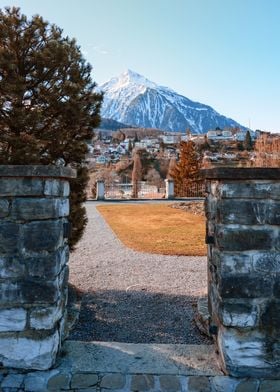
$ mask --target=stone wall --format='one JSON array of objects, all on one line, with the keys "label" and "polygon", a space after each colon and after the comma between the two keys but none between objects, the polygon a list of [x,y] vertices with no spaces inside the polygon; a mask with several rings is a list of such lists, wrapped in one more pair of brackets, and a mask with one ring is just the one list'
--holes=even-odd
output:
[{"label": "stone wall", "polygon": [[69,204],[69,187],[68,178],[76,175],[71,169],[48,166],[8,166],[0,166],[0,362],[2,366],[25,369],[49,369],[54,363],[62,341],[67,293],[68,271],[67,263],[69,250],[67,243]]},{"label": "stone wall", "polygon": [[223,368],[229,374],[234,376],[265,377],[272,377],[279,378],[280,368],[280,255],[280,169],[243,169],[218,168],[203,171],[208,181],[207,190],[208,194],[206,202],[207,228],[206,240],[208,244],[209,310],[211,317],[211,331],[217,334],[217,343]]}]

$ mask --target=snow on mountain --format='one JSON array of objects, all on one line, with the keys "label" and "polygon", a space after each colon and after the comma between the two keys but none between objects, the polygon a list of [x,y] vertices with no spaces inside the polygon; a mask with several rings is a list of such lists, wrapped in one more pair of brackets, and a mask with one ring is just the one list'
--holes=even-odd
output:
[{"label": "snow on mountain", "polygon": [[131,70],[128,70],[119,76],[113,78],[99,87],[104,93],[104,98],[101,112],[101,116],[134,126],[141,127],[158,128],[163,130],[172,131],[183,131],[190,128],[193,133],[205,133],[210,129],[230,127],[243,127],[235,121],[218,113],[211,107],[191,100],[179,94],[167,87],[160,86]]}]

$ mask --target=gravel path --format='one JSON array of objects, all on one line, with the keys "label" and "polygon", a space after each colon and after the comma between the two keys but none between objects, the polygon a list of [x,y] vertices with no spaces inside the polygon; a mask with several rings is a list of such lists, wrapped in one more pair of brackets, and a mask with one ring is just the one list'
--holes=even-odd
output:
[{"label": "gravel path", "polygon": [[207,278],[206,257],[165,256],[138,252],[129,249],[122,244],[101,216],[96,209],[96,203],[87,203],[86,207],[89,221],[86,231],[76,250],[70,257],[70,283],[80,290],[82,297],[82,303],[79,321],[69,336],[70,340],[82,340],[111,341],[137,343],[163,343],[210,344],[210,340],[200,334],[193,322],[193,311],[198,297],[207,295]]}]

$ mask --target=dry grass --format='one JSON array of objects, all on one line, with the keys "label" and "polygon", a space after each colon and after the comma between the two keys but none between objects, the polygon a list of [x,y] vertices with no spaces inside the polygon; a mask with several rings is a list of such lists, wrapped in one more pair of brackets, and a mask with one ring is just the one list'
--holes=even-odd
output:
[{"label": "dry grass", "polygon": [[134,205],[102,205],[97,207],[100,212],[121,241],[128,247],[138,251],[170,255],[187,255],[202,256],[206,255],[205,234],[205,218],[191,213],[171,208],[166,204],[154,205],[156,204]]}]

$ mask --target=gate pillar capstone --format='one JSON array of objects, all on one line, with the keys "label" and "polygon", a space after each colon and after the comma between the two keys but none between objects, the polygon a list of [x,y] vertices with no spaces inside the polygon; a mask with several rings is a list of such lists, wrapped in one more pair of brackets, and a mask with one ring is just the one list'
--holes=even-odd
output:
[{"label": "gate pillar capstone", "polygon": [[215,168],[202,171],[207,181],[207,195],[206,204],[207,226],[206,242],[208,243],[208,298],[211,328],[212,332],[216,333],[216,341],[222,366],[225,371],[230,375],[238,377],[250,377],[279,378],[280,370],[280,169],[274,168]]},{"label": "gate pillar capstone", "polygon": [[69,184],[68,179],[75,176],[75,172],[70,168],[50,166],[19,166],[1,165],[0,170],[0,362],[2,366],[25,369],[35,369],[44,370],[50,368],[54,363],[62,341],[66,311],[68,274],[67,264],[69,253],[67,242],[67,230],[69,210]]}]

